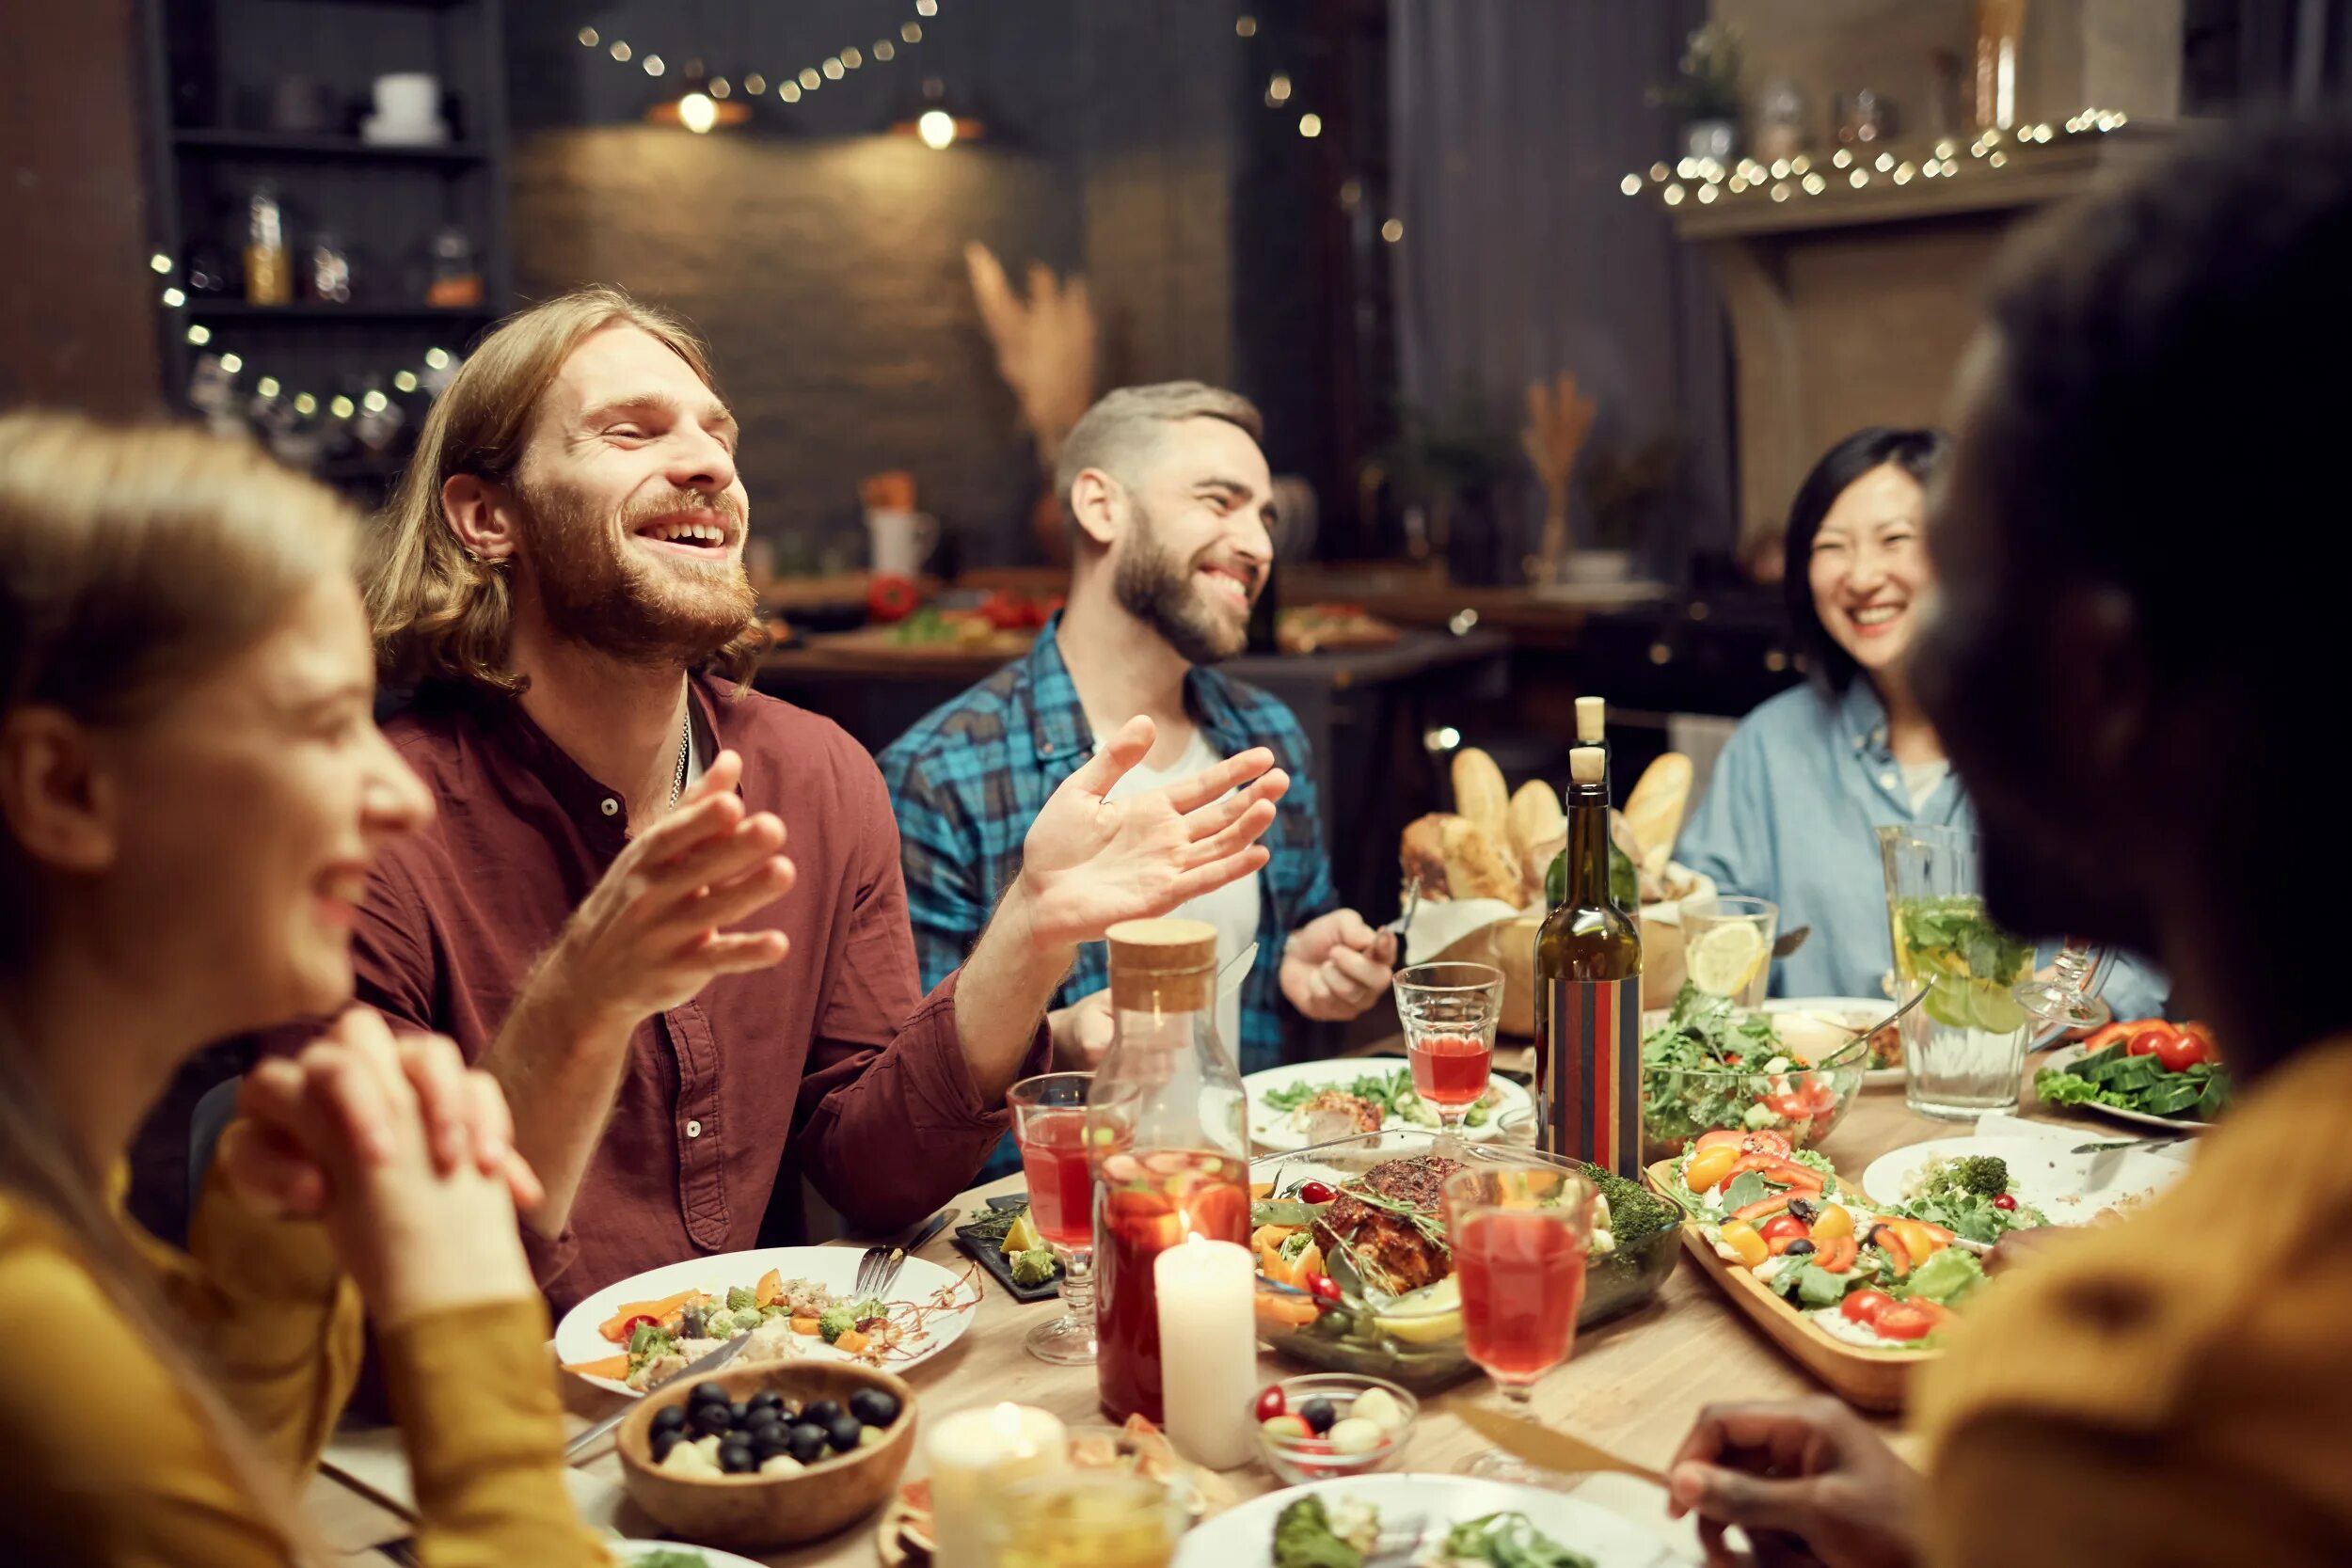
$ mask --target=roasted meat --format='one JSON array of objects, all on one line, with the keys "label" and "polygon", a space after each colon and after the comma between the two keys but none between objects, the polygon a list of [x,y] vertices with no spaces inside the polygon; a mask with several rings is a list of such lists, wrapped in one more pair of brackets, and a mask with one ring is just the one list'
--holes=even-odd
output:
[{"label": "roasted meat", "polygon": [[1368,1100],[1335,1089],[1320,1090],[1302,1103],[1295,1114],[1296,1124],[1313,1144],[1382,1130],[1386,1113],[1381,1106]]},{"label": "roasted meat", "polygon": [[[1328,1256],[1346,1242],[1366,1275],[1366,1285],[1393,1293],[1418,1289],[1446,1277],[1454,1271],[1448,1248],[1431,1231],[1442,1232],[1442,1185],[1447,1177],[1463,1166],[1459,1160],[1431,1155],[1386,1162],[1370,1168],[1359,1180],[1344,1186],[1316,1226],[1317,1239]],[[1365,1200],[1364,1192],[1420,1213],[1429,1224],[1417,1224],[1412,1216]]]}]

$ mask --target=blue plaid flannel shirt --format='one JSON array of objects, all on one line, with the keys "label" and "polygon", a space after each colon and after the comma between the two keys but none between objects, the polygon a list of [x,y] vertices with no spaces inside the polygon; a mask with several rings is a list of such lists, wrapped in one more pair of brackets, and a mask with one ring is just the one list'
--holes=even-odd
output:
[{"label": "blue plaid flannel shirt", "polygon": [[[1040,633],[1030,652],[926,717],[882,752],[878,759],[894,801],[901,839],[902,865],[922,980],[927,990],[963,962],[1021,862],[1025,834],[1053,791],[1092,755],[1095,745],[1073,682],[1057,648],[1058,614]],[[1262,745],[1271,748],[1292,782],[1263,839],[1271,857],[1261,874],[1260,954],[1241,991],[1241,1040],[1230,1043],[1245,1074],[1281,1061],[1283,1000],[1279,982],[1282,946],[1290,932],[1336,907],[1306,735],[1287,706],[1273,695],[1202,667],[1186,676],[1186,705],[1222,756]],[[1107,986],[1106,946],[1084,944],[1053,1006],[1061,1007]]]}]

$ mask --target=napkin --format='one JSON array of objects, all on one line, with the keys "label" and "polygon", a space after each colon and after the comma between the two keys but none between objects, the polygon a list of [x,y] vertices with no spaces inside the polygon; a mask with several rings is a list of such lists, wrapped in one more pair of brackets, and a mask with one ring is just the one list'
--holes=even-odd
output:
[{"label": "napkin", "polygon": [[[1990,1112],[1981,1117],[1975,1126],[1979,1137],[2023,1137],[2047,1141],[2068,1151],[2087,1143],[2120,1142],[2134,1136],[2128,1130],[2119,1129],[2112,1133],[2029,1118],[2009,1112]],[[2153,1158],[2167,1159],[2185,1166],[2194,1153],[2194,1139],[2159,1148],[2133,1150]]]}]

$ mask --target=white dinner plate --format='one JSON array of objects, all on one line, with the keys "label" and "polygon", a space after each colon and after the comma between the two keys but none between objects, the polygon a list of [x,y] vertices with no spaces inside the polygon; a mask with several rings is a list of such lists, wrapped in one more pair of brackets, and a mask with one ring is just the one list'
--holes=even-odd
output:
[{"label": "white dinner plate", "polygon": [[[1242,1081],[1249,1104],[1250,1135],[1254,1148],[1283,1152],[1307,1147],[1310,1139],[1290,1123],[1290,1112],[1275,1110],[1264,1102],[1267,1093],[1303,1083],[1343,1089],[1359,1077],[1406,1070],[1409,1065],[1404,1057],[1341,1057],[1278,1067],[1248,1075]],[[1525,1087],[1498,1074],[1490,1078],[1490,1090],[1497,1098],[1488,1107],[1485,1125],[1462,1129],[1465,1140],[1483,1143],[1500,1137],[1502,1118],[1514,1110],[1534,1109],[1533,1097]],[[1400,1120],[1391,1114],[1380,1131],[1437,1132],[1438,1127]]]},{"label": "white dinner plate", "polygon": [[[2193,1132],[2210,1128],[2211,1122],[2185,1117],[2170,1117],[2086,1101],[2079,1105],[2064,1107],[2068,1111],[2077,1110],[2133,1124],[2176,1132]],[[2036,1069],[2062,1069],[2082,1059],[2086,1053],[2081,1043],[2074,1043],[2054,1051],[2042,1060]]]},{"label": "white dinner plate", "polygon": [[[693,1288],[720,1296],[733,1287],[751,1288],[771,1267],[787,1280],[809,1279],[844,1297],[853,1289],[864,1248],[840,1246],[807,1246],[757,1249],[714,1255],[653,1269],[602,1289],[576,1305],[557,1325],[553,1343],[559,1363],[594,1362],[622,1350],[602,1337],[599,1327],[624,1304],[665,1298]],[[919,1336],[904,1342],[883,1368],[898,1373],[940,1353],[967,1331],[978,1308],[977,1290],[951,1310],[930,1313]],[[957,1274],[922,1258],[908,1258],[887,1298],[893,1302],[926,1304],[957,1281]],[[794,1337],[792,1343],[806,1358],[843,1361],[854,1359],[815,1337]],[[584,1381],[634,1397],[639,1392],[615,1380],[585,1376]]]},{"label": "white dinner plate", "polygon": [[1440,1542],[1447,1528],[1496,1513],[1518,1512],[1557,1544],[1590,1559],[1600,1568],[1677,1568],[1689,1560],[1646,1528],[1593,1503],[1552,1491],[1473,1478],[1426,1474],[1384,1474],[1322,1481],[1261,1496],[1195,1526],[1180,1542],[1171,1568],[1257,1568],[1271,1563],[1273,1530],[1282,1510],[1309,1494],[1321,1495],[1328,1508],[1341,1497],[1359,1498],[1375,1506],[1385,1522],[1419,1515],[1426,1523],[1425,1544]]},{"label": "white dinner plate", "polygon": [[[1770,1015],[1801,1014],[1819,1019],[1829,1024],[1863,1028],[1874,1023],[1894,1010],[1895,1004],[1886,998],[1820,996],[1769,999],[1760,1009]],[[1905,1080],[1905,1069],[1899,1066],[1865,1070],[1862,1082],[1864,1088],[1901,1086]]]},{"label": "white dinner plate", "polygon": [[2187,1166],[2179,1159],[2129,1148],[2082,1155],[2071,1152],[2077,1142],[2097,1141],[2095,1135],[2068,1133],[2064,1138],[1975,1136],[1934,1140],[1897,1149],[1880,1157],[1864,1171],[1861,1185],[1870,1200],[1888,1207],[1902,1202],[1908,1183],[1932,1157],[1993,1155],[2008,1162],[2012,1188],[2020,1201],[2041,1210],[2054,1224],[2081,1224],[2118,1203],[2144,1201],[2184,1174]]},{"label": "white dinner plate", "polygon": [[761,1564],[748,1559],[710,1547],[659,1541],[630,1540],[609,1540],[604,1544],[624,1563],[632,1563],[662,1552],[685,1554],[699,1560],[707,1568],[762,1568]]}]

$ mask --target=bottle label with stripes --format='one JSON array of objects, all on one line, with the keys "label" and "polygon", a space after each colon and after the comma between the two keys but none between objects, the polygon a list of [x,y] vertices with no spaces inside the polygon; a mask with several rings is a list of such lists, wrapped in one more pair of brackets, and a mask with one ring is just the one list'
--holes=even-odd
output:
[{"label": "bottle label with stripes", "polygon": [[1641,1174],[1642,1148],[1640,1114],[1640,977],[1605,981],[1553,980],[1548,986],[1538,1071],[1546,1123],[1546,1148],[1552,1152],[1586,1161],[1637,1180]]}]

